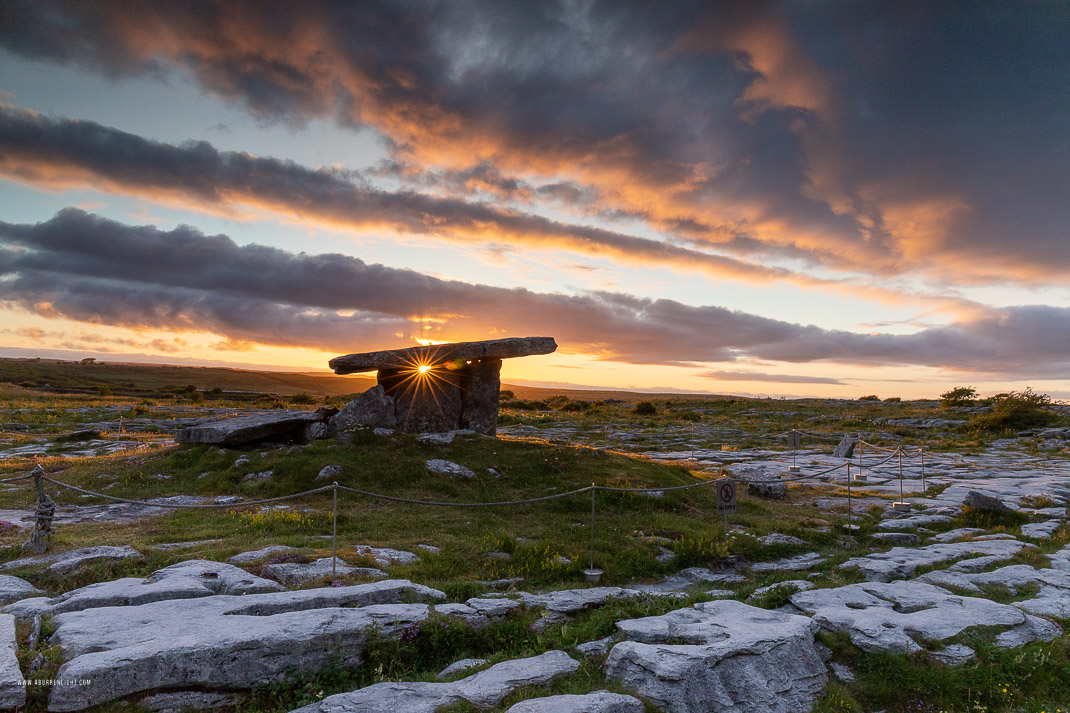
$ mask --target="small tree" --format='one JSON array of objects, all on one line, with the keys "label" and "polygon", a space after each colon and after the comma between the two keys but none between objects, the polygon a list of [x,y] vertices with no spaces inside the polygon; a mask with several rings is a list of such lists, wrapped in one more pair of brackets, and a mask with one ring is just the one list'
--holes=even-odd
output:
[{"label": "small tree", "polygon": [[957,387],[941,394],[941,405],[945,408],[954,408],[966,406],[973,402],[977,396],[976,388],[965,386],[963,387]]}]

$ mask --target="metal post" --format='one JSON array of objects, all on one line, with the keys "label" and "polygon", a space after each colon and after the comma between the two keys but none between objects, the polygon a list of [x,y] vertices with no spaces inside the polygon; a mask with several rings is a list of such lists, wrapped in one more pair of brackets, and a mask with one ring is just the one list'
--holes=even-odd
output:
[{"label": "metal post", "polygon": [[848,501],[848,529],[851,530],[852,520],[852,510],[851,469],[851,463],[849,459],[846,460],[847,470],[847,479]]},{"label": "metal post", "polygon": [[593,558],[594,550],[595,507],[596,486],[593,482],[591,485],[591,508],[590,531],[589,565],[589,570],[594,570]]},{"label": "metal post", "polygon": [[[727,530],[728,526],[728,514],[726,509],[723,514],[724,518],[724,540],[727,544],[728,534]],[[725,480],[729,480],[727,474],[725,474],[724,477]]]},{"label": "metal post", "polygon": [[900,502],[904,502],[903,487],[903,478],[902,463],[903,455],[902,446],[899,446],[898,451],[899,473],[900,489],[901,493]]},{"label": "metal post", "polygon": [[332,494],[333,498],[332,509],[332,581],[336,575],[337,551],[337,505],[338,483],[333,481],[332,486]]},{"label": "metal post", "polygon": [[920,448],[921,466],[921,472],[923,484],[923,491],[927,490],[926,481],[925,470],[924,451]]}]

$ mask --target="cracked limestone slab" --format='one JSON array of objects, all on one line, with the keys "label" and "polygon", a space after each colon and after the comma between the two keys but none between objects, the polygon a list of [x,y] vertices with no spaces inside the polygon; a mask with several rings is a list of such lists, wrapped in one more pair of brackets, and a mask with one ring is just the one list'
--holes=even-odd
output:
[{"label": "cracked limestone slab", "polygon": [[9,575],[0,575],[0,602],[6,603],[33,597],[38,597],[44,593],[25,580],[15,576]]},{"label": "cracked limestone slab", "polygon": [[109,560],[116,561],[128,558],[140,557],[140,553],[135,548],[125,546],[101,546],[71,550],[59,553],[20,558],[0,565],[0,572],[19,568],[46,565],[48,570],[61,574],[67,574],[77,569],[84,564],[101,560]]},{"label": "cracked limestone slab", "polygon": [[617,587],[595,587],[582,589],[563,590],[541,594],[533,594],[526,592],[519,592],[518,601],[530,607],[538,607],[557,614],[571,615],[587,609],[597,607],[613,600],[642,596],[643,592],[633,589],[628,589]]},{"label": "cracked limestone slab", "polygon": [[1043,522],[1035,523],[1028,523],[1021,526],[1020,531],[1022,536],[1038,539],[1051,539],[1054,533],[1064,522],[1058,519],[1054,519]]},{"label": "cracked limestone slab", "polygon": [[959,565],[986,567],[992,563],[1009,559],[1031,545],[1013,539],[933,544],[915,548],[909,547],[894,547],[890,550],[853,558],[839,565],[840,568],[858,567],[868,581],[886,582],[910,577],[920,568],[960,560]]},{"label": "cracked limestone slab", "polygon": [[360,663],[371,630],[390,637],[428,618],[430,608],[424,603],[398,603],[402,601],[444,601],[444,593],[400,579],[354,586],[244,595],[217,595],[195,599],[161,601],[132,607],[107,607],[60,614],[53,618],[56,629],[49,643],[61,646],[67,659],[55,678],[92,680],[90,686],[57,686],[52,689],[48,709],[55,712],[76,711],[135,694],[188,690],[219,691],[250,689],[261,683],[281,680],[295,671],[312,674],[330,665],[354,666]]},{"label": "cracked limestone slab", "polygon": [[15,620],[13,616],[5,614],[0,614],[0,709],[13,709],[25,705],[26,699],[26,687],[22,683],[22,676],[16,654],[17,646]]},{"label": "cracked limestone slab", "polygon": [[478,708],[489,708],[497,705],[514,690],[521,687],[543,684],[579,669],[579,663],[564,652],[555,650],[533,657],[502,662],[480,672],[454,682],[382,682],[351,692],[332,695],[318,702],[297,709],[291,713],[384,713],[388,711],[411,713],[433,713],[442,707],[466,701]]},{"label": "cracked limestone slab", "polygon": [[635,585],[631,588],[640,592],[657,595],[677,593],[684,590],[694,584],[702,583],[729,584],[745,583],[748,579],[742,575],[734,573],[714,572],[708,569],[700,567],[692,567],[684,569],[656,584],[644,585]]},{"label": "cracked limestone slab", "polygon": [[309,564],[295,563],[281,563],[266,565],[262,571],[285,585],[298,585],[327,577],[353,574],[361,576],[376,578],[384,578],[388,577],[387,573],[375,568],[357,567],[350,566],[340,558],[336,558],[332,565],[332,557],[318,559]]},{"label": "cracked limestone slab", "polygon": [[772,562],[761,562],[752,564],[750,569],[754,572],[785,571],[807,570],[825,561],[827,558],[817,553],[807,553],[794,557],[786,558]]},{"label": "cracked limestone slab", "polygon": [[371,556],[380,567],[386,567],[396,564],[401,564],[405,565],[420,562],[420,557],[413,553],[401,550],[389,548],[378,548],[367,545],[356,545],[355,549],[360,556]]},{"label": "cracked limestone slab", "polygon": [[892,531],[900,531],[922,527],[947,523],[953,521],[952,517],[945,515],[928,515],[922,514],[922,515],[884,520],[877,525],[878,529]]},{"label": "cracked limestone slab", "polygon": [[832,589],[811,590],[793,595],[790,602],[823,628],[848,634],[854,644],[868,652],[911,653],[924,650],[926,642],[941,642],[956,636],[972,626],[1004,626],[1005,632],[1026,630],[1022,639],[1035,640],[1045,638],[1044,632],[1038,630],[1033,619],[1018,608],[981,598],[955,595],[943,588],[917,581],[859,583]]},{"label": "cracked limestone slab", "polygon": [[227,562],[237,564],[256,562],[278,555],[296,553],[300,551],[299,548],[283,545],[273,545],[261,549],[239,553],[227,559]]},{"label": "cracked limestone slab", "polygon": [[273,581],[255,576],[236,566],[207,560],[188,560],[159,570],[146,578],[126,578],[89,585],[66,593],[51,599],[43,598],[27,599],[11,605],[3,610],[20,618],[30,618],[35,615],[54,614],[103,607],[140,605],[156,601],[197,598],[220,594],[238,595],[282,591],[284,587]]},{"label": "cracked limestone slab", "polygon": [[823,692],[827,679],[825,666],[813,642],[817,625],[806,617],[761,609],[731,600],[701,603],[660,616],[618,622],[618,627],[627,640],[615,645],[606,661],[606,675],[669,713],[792,713],[809,710]]},{"label": "cracked limestone slab", "polygon": [[603,690],[581,695],[560,695],[529,699],[518,703],[508,709],[505,713],[643,713],[646,709],[643,703],[635,697]]},{"label": "cracked limestone slab", "polygon": [[1034,585],[1038,587],[1036,597],[1013,603],[1017,607],[1033,615],[1049,617],[1070,618],[1070,571],[1048,568],[1036,569],[1027,565],[1015,565],[992,571],[973,574],[949,572],[931,572],[917,578],[938,585],[955,587],[968,591],[981,591],[981,586],[1003,586],[1013,595],[1024,586]]}]

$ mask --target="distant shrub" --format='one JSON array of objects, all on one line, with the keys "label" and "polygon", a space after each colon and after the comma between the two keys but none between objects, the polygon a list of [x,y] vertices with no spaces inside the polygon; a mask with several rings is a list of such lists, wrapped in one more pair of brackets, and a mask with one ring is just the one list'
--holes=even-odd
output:
[{"label": "distant shrub", "polygon": [[940,395],[941,401],[941,406],[945,408],[954,408],[966,406],[972,403],[977,398],[977,390],[973,387],[956,387]]},{"label": "distant shrub", "polygon": [[883,399],[887,403],[899,403],[902,401],[901,397],[895,396],[894,397],[890,397]]},{"label": "distant shrub", "polygon": [[995,398],[992,413],[975,414],[970,421],[970,426],[977,430],[996,432],[1008,430],[1020,430],[1048,425],[1056,416],[1051,407],[1052,402],[1050,396],[1034,392],[1031,388],[1027,387],[1025,391],[1008,393]]},{"label": "distant shrub", "polygon": [[637,404],[633,412],[638,415],[653,415],[657,413],[657,408],[653,402],[649,401],[642,401]]},{"label": "distant shrub", "polygon": [[511,390],[501,390],[499,394],[500,400],[512,400],[516,398],[515,393]]},{"label": "distant shrub", "polygon": [[570,399],[564,395],[555,395],[546,400],[547,404],[552,408],[557,410],[561,410],[569,403]]},{"label": "distant shrub", "polygon": [[312,396],[307,393],[302,392],[291,396],[289,400],[292,404],[299,405],[307,405],[316,403],[317,400]]},{"label": "distant shrub", "polygon": [[858,398],[859,401],[878,401],[880,400],[878,396],[874,394],[869,395],[865,395]]},{"label": "distant shrub", "polygon": [[110,386],[106,384],[102,384],[97,386],[97,392],[99,396],[108,396],[112,394],[112,390]]}]

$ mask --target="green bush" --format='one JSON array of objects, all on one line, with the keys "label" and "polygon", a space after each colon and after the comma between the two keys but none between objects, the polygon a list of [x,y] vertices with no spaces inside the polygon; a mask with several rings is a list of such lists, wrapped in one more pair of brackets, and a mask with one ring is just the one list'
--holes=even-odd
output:
[{"label": "green bush", "polygon": [[957,387],[940,395],[941,401],[941,406],[945,408],[953,408],[966,406],[974,402],[977,396],[977,392],[975,388],[971,387]]},{"label": "green bush", "polygon": [[633,412],[638,415],[653,415],[657,413],[657,408],[653,402],[649,401],[642,401],[637,404]]},{"label": "green bush", "polygon": [[1049,425],[1057,416],[1051,409],[1051,399],[1048,395],[1035,392],[1028,387],[1023,392],[1011,392],[995,398],[993,405],[993,412],[975,415],[970,421],[970,426],[976,430],[994,432],[1026,429]]},{"label": "green bush", "polygon": [[878,396],[874,394],[870,394],[872,395],[867,395],[859,397],[858,401],[878,401],[880,400]]}]

